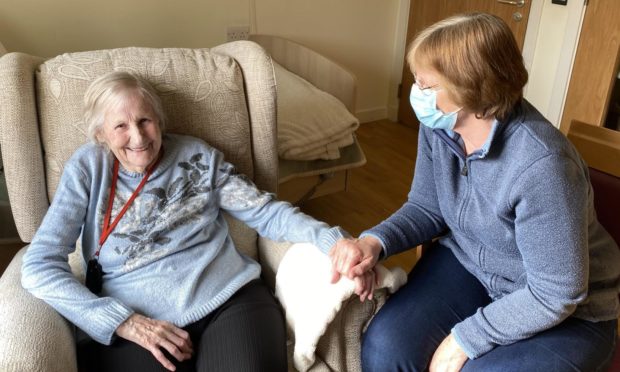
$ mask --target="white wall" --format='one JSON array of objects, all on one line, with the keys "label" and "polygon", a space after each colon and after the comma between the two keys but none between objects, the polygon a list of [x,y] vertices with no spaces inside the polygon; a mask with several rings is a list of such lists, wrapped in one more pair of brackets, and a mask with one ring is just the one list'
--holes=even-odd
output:
[{"label": "white wall", "polygon": [[73,0],[0,0],[0,40],[8,51],[18,51],[41,56],[54,56],[65,52],[134,46],[157,47],[210,47],[226,41],[226,29],[227,25],[249,24],[249,0],[184,0],[180,1],[160,0],[115,0],[95,1]]},{"label": "white wall", "polygon": [[[128,46],[171,47],[207,47],[226,42],[226,26],[255,24],[255,32],[286,37],[315,49],[352,71],[358,77],[357,116],[364,122],[389,117],[395,120],[398,101],[395,94],[402,72],[409,5],[409,0],[189,0],[177,2],[166,0],[113,0],[99,1],[61,0],[1,0],[0,5],[0,40],[9,51],[19,51],[42,56],[51,56],[66,52]],[[526,61],[530,70],[530,82],[526,89],[526,96],[553,124],[559,122],[583,10],[583,2],[579,0],[568,1],[568,6],[555,5],[549,0],[531,0],[535,23],[526,36]]]},{"label": "white wall", "polygon": [[387,117],[388,93],[393,76],[395,45],[397,39],[397,13],[401,4],[410,0],[259,0],[187,0],[172,2],[168,0],[117,0],[95,1],[65,0],[1,0],[0,5],[0,40],[9,51],[18,51],[41,56],[52,56],[66,52],[131,46],[166,47],[208,47],[225,42],[227,25],[249,25],[252,17],[257,27],[254,31],[286,37],[315,49],[352,71],[358,78],[357,114],[363,122]]},{"label": "white wall", "polygon": [[398,13],[401,1],[397,0],[277,0],[258,0],[256,4],[256,33],[282,36],[303,44],[323,54],[351,71],[358,78],[357,115],[362,122],[387,118],[388,96],[392,75],[394,59]]}]

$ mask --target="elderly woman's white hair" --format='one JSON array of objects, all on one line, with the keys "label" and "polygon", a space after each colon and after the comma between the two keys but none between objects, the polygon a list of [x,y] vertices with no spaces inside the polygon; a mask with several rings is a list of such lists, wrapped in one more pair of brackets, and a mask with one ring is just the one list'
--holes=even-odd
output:
[{"label": "elderly woman's white hair", "polygon": [[162,133],[164,132],[166,119],[161,100],[155,89],[143,78],[133,73],[122,71],[116,71],[97,78],[86,90],[84,98],[84,120],[86,124],[89,138],[96,143],[102,143],[96,138],[104,122],[106,112],[111,108],[115,107],[123,102],[127,97],[127,93],[130,92],[139,94],[143,100],[151,106],[155,114],[159,120],[159,126]]}]

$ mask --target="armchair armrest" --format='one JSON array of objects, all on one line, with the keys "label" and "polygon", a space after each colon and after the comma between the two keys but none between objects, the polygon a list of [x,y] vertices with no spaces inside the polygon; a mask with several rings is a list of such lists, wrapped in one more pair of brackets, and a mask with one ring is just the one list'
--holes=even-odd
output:
[{"label": "armchair armrest", "polygon": [[292,244],[289,242],[276,242],[269,239],[258,236],[258,250],[259,262],[262,268],[262,274],[263,278],[271,289],[275,292],[276,275],[281,261]]},{"label": "armchair armrest", "polygon": [[0,371],[35,371],[58,372],[77,371],[74,334],[72,326],[51,307],[33,296],[21,286],[21,272],[22,258],[27,247],[24,247],[14,258],[0,279]]}]

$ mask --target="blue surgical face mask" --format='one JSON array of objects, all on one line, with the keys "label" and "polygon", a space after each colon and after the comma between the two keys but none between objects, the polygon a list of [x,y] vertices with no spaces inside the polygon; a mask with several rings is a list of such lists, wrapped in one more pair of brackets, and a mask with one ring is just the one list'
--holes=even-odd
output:
[{"label": "blue surgical face mask", "polygon": [[456,124],[458,111],[462,110],[460,108],[452,113],[445,114],[437,108],[436,101],[437,97],[437,93],[433,88],[420,89],[418,85],[414,83],[411,90],[410,99],[411,105],[419,121],[424,125],[432,129],[438,129],[453,130]]}]

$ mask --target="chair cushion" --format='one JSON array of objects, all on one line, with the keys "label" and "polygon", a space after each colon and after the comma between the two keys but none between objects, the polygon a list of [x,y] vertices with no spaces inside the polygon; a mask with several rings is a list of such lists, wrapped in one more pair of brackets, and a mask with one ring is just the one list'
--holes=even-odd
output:
[{"label": "chair cushion", "polygon": [[115,70],[130,71],[145,77],[159,92],[168,120],[167,131],[192,135],[201,138],[225,153],[226,159],[234,164],[238,170],[253,178],[249,122],[241,72],[235,61],[229,57],[213,53],[206,49],[173,49],[123,48],[119,49],[64,54],[44,62],[37,71],[37,96],[43,149],[45,154],[45,168],[49,199],[53,197],[64,163],[79,146],[88,141],[86,125],[82,119],[83,96],[88,85],[99,76]]},{"label": "chair cushion", "polygon": [[[620,210],[620,198],[617,197],[620,193],[620,178],[614,176],[589,167],[590,180],[594,191],[594,202],[598,220],[610,234],[620,248],[620,219],[617,217]],[[609,371],[620,371],[620,338],[617,343],[614,355]]]},{"label": "chair cushion", "polygon": [[616,346],[613,358],[611,364],[610,368],[607,370],[610,372],[615,372],[620,371],[620,339],[616,341]]},{"label": "chair cushion", "polygon": [[589,167],[590,179],[594,192],[594,202],[598,220],[614,239],[619,247],[620,245],[620,218],[618,218],[620,207],[620,198],[617,196],[620,195],[620,178],[597,170]]}]

